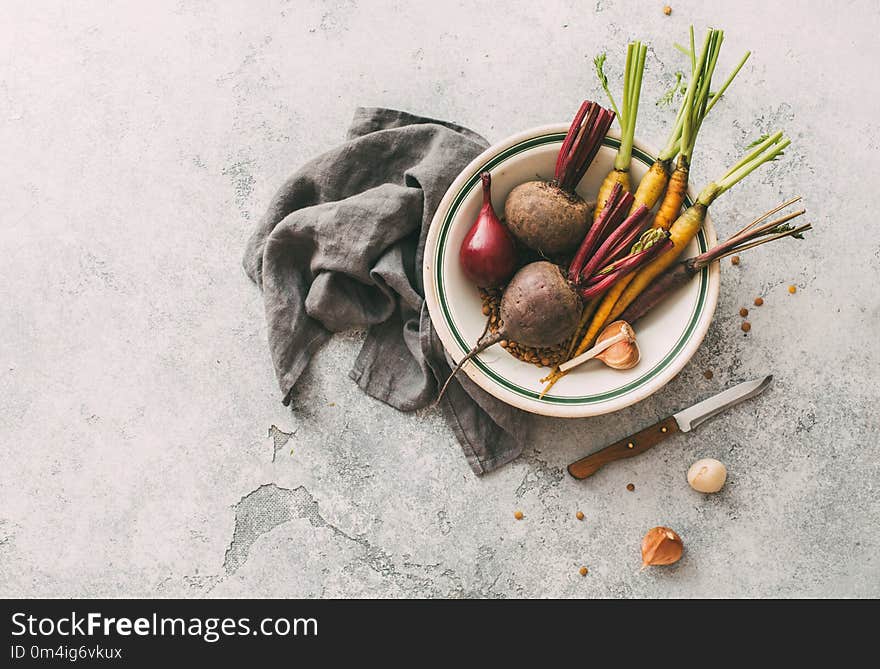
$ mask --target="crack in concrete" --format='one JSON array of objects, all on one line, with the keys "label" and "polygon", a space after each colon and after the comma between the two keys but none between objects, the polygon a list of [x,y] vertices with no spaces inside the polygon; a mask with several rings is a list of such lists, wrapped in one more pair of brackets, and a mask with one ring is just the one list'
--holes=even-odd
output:
[{"label": "crack in concrete", "polygon": [[284,432],[275,425],[273,424],[269,427],[267,437],[272,437],[273,443],[272,463],[274,463],[278,453],[289,441],[296,433],[296,429],[292,432]]},{"label": "crack in concrete", "polygon": [[[406,559],[399,569],[395,564],[392,554],[371,542],[363,535],[350,534],[329,522],[320,514],[318,502],[303,485],[289,490],[268,482],[244,496],[235,506],[235,524],[232,538],[226,550],[223,565],[226,577],[232,575],[246,563],[253,545],[261,536],[290,521],[305,518],[313,527],[324,528],[341,538],[358,545],[364,552],[358,561],[382,576],[396,581],[409,592],[416,591],[436,596],[457,597],[501,598],[504,594],[494,591],[501,573],[486,587],[466,588],[462,579],[453,569],[444,569],[440,575],[452,582],[445,588],[438,585],[431,576],[441,568],[441,562],[422,564]],[[480,546],[477,557],[477,577],[483,577],[485,564],[495,558],[495,549],[490,546]],[[221,581],[223,577],[206,584],[208,593]],[[348,565],[344,571],[351,572],[354,565]],[[422,570],[425,574],[413,573],[413,570]]]},{"label": "crack in concrete", "polygon": [[251,548],[258,538],[285,523],[297,518],[306,518],[313,527],[323,527],[327,525],[323,518],[319,515],[317,503],[303,485],[293,489],[280,488],[274,483],[264,484],[241,498],[235,506],[235,524],[232,538],[224,556],[223,566],[227,575],[233,574],[246,562]]},{"label": "crack in concrete", "polygon": [[515,491],[515,497],[520,498],[530,491],[540,487],[539,496],[558,485],[565,478],[562,468],[549,465],[548,462],[538,457],[540,451],[536,450],[521,457],[530,467],[526,472],[520,484]]},{"label": "crack in concrete", "polygon": [[4,529],[9,523],[8,521],[4,520],[0,520],[0,528],[3,532],[2,536],[0,536],[0,547],[6,546],[11,543],[15,533],[11,532]]}]

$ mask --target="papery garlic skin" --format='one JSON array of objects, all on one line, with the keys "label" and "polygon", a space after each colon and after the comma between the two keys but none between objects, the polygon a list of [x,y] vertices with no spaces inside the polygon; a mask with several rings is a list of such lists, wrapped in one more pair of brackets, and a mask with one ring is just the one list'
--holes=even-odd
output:
[{"label": "papery garlic skin", "polygon": [[675,563],[681,558],[683,551],[683,543],[680,537],[675,531],[667,527],[659,526],[653,528],[646,533],[642,541],[641,548],[643,567],[667,565]]},{"label": "papery garlic skin", "polygon": [[687,473],[687,480],[693,489],[703,493],[714,493],[720,491],[726,482],[727,472],[725,465],[716,459],[708,458],[704,458],[693,463]]}]

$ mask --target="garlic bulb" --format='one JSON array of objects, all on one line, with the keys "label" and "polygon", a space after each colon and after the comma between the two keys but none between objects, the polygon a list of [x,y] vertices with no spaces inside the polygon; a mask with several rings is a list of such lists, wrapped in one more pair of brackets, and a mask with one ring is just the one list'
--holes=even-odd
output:
[{"label": "garlic bulb", "polygon": [[697,461],[690,467],[687,473],[687,479],[692,488],[700,492],[707,493],[711,493],[718,492],[724,486],[727,475],[727,471],[725,465],[716,459],[706,458]]},{"label": "garlic bulb", "polygon": [[592,358],[600,360],[609,367],[620,370],[630,369],[638,363],[640,358],[640,353],[633,328],[626,321],[615,321],[607,326],[599,335],[595,345],[591,348],[561,365],[559,371],[566,372]]},{"label": "garlic bulb", "polygon": [[633,367],[640,361],[640,352],[633,329],[626,321],[615,321],[607,326],[597,338],[597,346],[608,340],[614,338],[619,340],[595,356],[608,366],[614,369],[625,370]]}]

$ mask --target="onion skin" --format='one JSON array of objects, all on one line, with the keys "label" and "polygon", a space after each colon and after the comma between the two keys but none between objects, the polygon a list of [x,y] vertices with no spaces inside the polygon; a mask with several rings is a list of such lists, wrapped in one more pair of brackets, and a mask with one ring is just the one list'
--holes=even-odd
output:
[{"label": "onion skin", "polygon": [[483,202],[479,215],[462,242],[459,253],[460,266],[467,277],[478,286],[485,288],[500,287],[511,277],[516,269],[517,255],[515,242],[509,230],[500,220],[493,209],[491,201],[491,175],[485,171],[481,176],[483,187]]}]

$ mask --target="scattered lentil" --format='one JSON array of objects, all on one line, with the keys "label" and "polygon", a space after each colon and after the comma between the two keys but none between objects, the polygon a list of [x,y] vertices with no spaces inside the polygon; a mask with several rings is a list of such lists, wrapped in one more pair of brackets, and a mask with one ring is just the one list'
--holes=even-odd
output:
[{"label": "scattered lentil", "polygon": [[765,303],[764,302],[763,298],[759,296],[754,299],[754,305],[757,306],[761,306]]},{"label": "scattered lentil", "polygon": [[739,265],[740,264],[740,260],[739,256],[735,255],[731,257],[731,264],[735,266]]},{"label": "scattered lentil", "polygon": [[524,516],[522,511],[518,510],[514,512],[514,518],[518,520],[522,520]]},{"label": "scattered lentil", "polygon": [[584,519],[584,515],[583,512],[579,511],[576,513],[576,517],[578,520],[582,520]]},{"label": "scattered lentil", "polygon": [[628,485],[627,483],[626,489],[629,491],[633,491],[635,490],[635,486],[633,483],[629,483]]},{"label": "scattered lentil", "polygon": [[586,567],[582,566],[579,570],[579,572],[581,576],[585,576],[588,574],[588,570]]},{"label": "scattered lentil", "polygon": [[714,374],[713,374],[712,370],[706,370],[703,375],[706,379],[710,380],[713,378]]},{"label": "scattered lentil", "polygon": [[743,332],[749,332],[751,328],[751,324],[747,321],[745,321],[741,324],[741,328]]},{"label": "scattered lentil", "polygon": [[798,288],[794,285],[790,285],[788,288],[788,292],[791,294],[792,294],[796,293],[797,289]]},{"label": "scattered lentil", "polygon": [[667,5],[663,7],[663,13],[667,16],[671,15],[672,11],[672,10],[671,6]]},{"label": "scattered lentil", "polygon": [[742,307],[739,311],[740,316],[743,317],[747,317],[749,313],[748,309],[744,307]]}]

